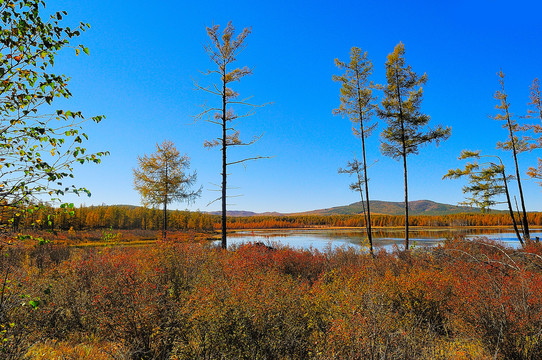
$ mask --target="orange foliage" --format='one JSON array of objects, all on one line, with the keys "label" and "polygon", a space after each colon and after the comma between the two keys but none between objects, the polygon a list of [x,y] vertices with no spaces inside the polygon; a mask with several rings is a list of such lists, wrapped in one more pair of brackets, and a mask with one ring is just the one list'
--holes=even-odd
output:
[{"label": "orange foliage", "polygon": [[217,358],[302,359],[367,359],[374,358],[429,359],[532,359],[542,358],[542,245],[532,243],[524,249],[510,249],[489,241],[450,240],[438,247],[407,252],[379,252],[374,256],[351,249],[335,249],[324,252],[247,244],[228,251],[193,243],[166,243],[140,248],[62,249],[61,245],[51,246],[37,245],[35,249],[4,248],[0,263],[3,296],[0,301],[0,350],[3,354],[27,354],[28,358],[39,358],[37,353],[54,353],[61,350],[74,354],[87,347],[97,354],[111,354],[111,358],[152,359],[213,359]]},{"label": "orange foliage", "polygon": [[[72,209],[74,215],[70,215],[68,210],[45,207],[30,213],[0,209],[0,224],[5,223],[16,229],[51,230],[63,229],[88,230],[108,228],[126,230],[160,230],[162,213],[160,210],[129,206],[91,206]],[[365,227],[365,217],[361,215],[289,215],[269,216],[234,217],[228,217],[228,229],[234,230],[245,229],[299,228],[314,227]],[[512,221],[507,213],[465,213],[446,215],[425,215],[409,216],[410,226],[437,227],[482,226],[512,226]],[[198,212],[180,211],[168,211],[169,227],[172,231],[179,230],[210,231],[221,229],[221,216]],[[371,215],[372,227],[404,227],[404,216],[394,215]],[[531,225],[542,225],[542,213],[528,213],[528,220]],[[14,218],[13,222],[7,221]]]}]

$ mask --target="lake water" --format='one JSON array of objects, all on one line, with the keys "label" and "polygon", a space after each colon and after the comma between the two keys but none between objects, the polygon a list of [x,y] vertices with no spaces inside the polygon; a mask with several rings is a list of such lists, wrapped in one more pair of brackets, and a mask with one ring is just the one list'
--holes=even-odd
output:
[{"label": "lake water", "polygon": [[[256,230],[240,231],[228,235],[228,244],[232,245],[250,242],[261,242],[268,245],[278,244],[296,248],[325,250],[342,246],[360,248],[367,248],[367,240],[366,231],[359,229],[286,229],[282,230]],[[484,237],[501,242],[508,246],[516,248],[521,246],[512,229],[498,228],[417,228],[410,231],[410,246],[433,246],[446,239],[461,235],[468,239],[473,239],[479,237]],[[392,249],[394,245],[402,247],[404,243],[404,230],[395,229],[376,229],[373,233],[373,243],[376,248]],[[531,229],[531,238],[542,237],[542,229]]]}]

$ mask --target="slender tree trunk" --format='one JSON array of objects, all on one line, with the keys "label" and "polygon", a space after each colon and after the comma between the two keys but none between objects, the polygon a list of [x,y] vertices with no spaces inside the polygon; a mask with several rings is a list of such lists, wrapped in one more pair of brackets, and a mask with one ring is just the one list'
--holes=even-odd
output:
[{"label": "slender tree trunk", "polygon": [[167,237],[167,202],[164,202],[163,211],[163,217],[162,236],[162,240],[165,241]]},{"label": "slender tree trunk", "polygon": [[513,144],[513,152],[515,164],[516,175],[517,179],[520,198],[521,203],[522,207],[522,220],[524,231],[525,239],[528,243],[530,240],[530,236],[529,227],[525,205],[521,182],[520,175],[515,147]]},{"label": "slender tree trunk", "polygon": [[371,221],[370,202],[368,186],[368,178],[367,173],[366,156],[365,147],[364,134],[364,130],[362,122],[360,121],[362,140],[363,167],[364,172],[365,190],[367,216],[366,226],[370,249],[370,253],[374,255],[373,249],[372,228]]},{"label": "slender tree trunk", "polygon": [[501,82],[503,93],[504,99],[504,103],[503,108],[505,111],[506,119],[509,131],[510,139],[512,147],[513,156],[515,164],[516,175],[522,208],[522,220],[524,231],[525,240],[528,242],[530,241],[530,235],[524,199],[521,182],[519,169],[518,164],[517,155],[517,151],[514,134],[510,117],[508,106],[506,102],[506,96],[504,86],[504,81],[501,77]]},{"label": "slender tree trunk", "polygon": [[[408,186],[407,165],[407,157],[405,152],[403,155],[404,178],[404,182],[405,202],[405,250],[409,250],[409,218],[408,197]],[[405,147],[403,145],[403,151],[405,151]]]},{"label": "slender tree trunk", "polygon": [[[510,120],[508,118],[509,128],[511,138],[514,162],[515,162],[515,167],[520,199],[522,207],[522,221],[524,232],[525,239],[528,243],[530,240],[529,224],[528,223],[525,205],[524,199],[521,182],[519,167],[518,168],[517,152],[514,139],[514,135],[510,124]],[[507,118],[508,116],[508,110],[507,112]]]},{"label": "slender tree trunk", "polygon": [[163,213],[163,217],[162,236],[162,240],[166,242],[167,236],[167,213],[168,193],[168,183],[169,179],[168,178],[168,170],[167,163],[166,161],[165,168],[165,191],[164,196]]},{"label": "slender tree trunk", "polygon": [[366,201],[367,207],[366,205],[367,213],[366,227],[370,249],[370,253],[374,255],[373,248],[373,244],[371,224],[370,201],[369,195],[366,157],[365,144],[365,139],[363,122],[363,118],[360,89],[359,78],[359,74],[356,70],[358,97],[358,104],[360,124],[360,128],[362,144],[363,168],[364,174]]},{"label": "slender tree trunk", "polygon": [[409,250],[409,219],[408,196],[408,185],[407,162],[407,152],[405,134],[403,115],[402,108],[402,100],[401,96],[399,79],[397,73],[398,69],[396,64],[395,69],[396,69],[395,73],[397,94],[397,99],[399,107],[399,118],[401,125],[401,130],[402,152],[404,172],[404,180],[405,202],[405,250]]},{"label": "slender tree trunk", "polygon": [[361,175],[358,167],[358,169],[356,172],[356,173],[358,180],[358,185],[360,196],[363,214],[364,214],[365,224],[366,226],[367,218],[367,214],[365,206],[365,199],[363,195],[363,187],[362,189],[363,181]]},{"label": "slender tree trunk", "polygon": [[365,205],[365,200],[363,194],[362,183],[363,183],[360,172],[359,173],[359,168],[357,168],[356,172],[358,183],[357,183],[360,195],[361,202],[362,208],[363,213],[364,217],[365,224],[363,225],[367,226],[368,219],[366,210]]},{"label": "slender tree trunk", "polygon": [[222,99],[223,103],[222,112],[222,193],[222,210],[221,214],[222,220],[222,238],[221,245],[223,249],[227,249],[227,219],[226,198],[227,194],[226,190],[227,182],[227,123],[226,115],[227,117],[226,108],[227,104],[226,93],[226,66],[224,63],[223,68],[223,72],[222,76],[223,82]]},{"label": "slender tree trunk", "polygon": [[520,242],[522,246],[524,246],[524,242],[520,233],[518,229],[515,217],[510,198],[505,172],[503,170],[503,181],[505,189],[505,193],[506,195],[509,212],[512,220],[514,230],[518,239]]},{"label": "slender tree trunk", "polygon": [[367,215],[367,214],[365,206],[365,200],[363,196],[363,192],[361,187],[362,185],[360,180],[362,179],[360,178],[359,177],[358,184],[358,185],[360,189],[360,195],[362,207],[362,212],[363,210],[365,223],[364,225],[366,226],[368,220]]}]

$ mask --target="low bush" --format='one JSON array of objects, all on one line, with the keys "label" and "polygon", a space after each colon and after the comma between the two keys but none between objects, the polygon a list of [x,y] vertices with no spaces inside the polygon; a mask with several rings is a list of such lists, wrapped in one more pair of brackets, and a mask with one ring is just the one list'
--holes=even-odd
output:
[{"label": "low bush", "polygon": [[52,244],[35,245],[29,248],[3,247],[0,261],[0,359],[81,358],[114,359],[542,359],[542,247],[537,243],[516,251],[486,240],[449,240],[440,247],[407,251],[380,252],[374,256],[351,249],[336,249],[323,252],[248,244],[227,251],[192,242],[171,242],[142,247],[69,248]]}]

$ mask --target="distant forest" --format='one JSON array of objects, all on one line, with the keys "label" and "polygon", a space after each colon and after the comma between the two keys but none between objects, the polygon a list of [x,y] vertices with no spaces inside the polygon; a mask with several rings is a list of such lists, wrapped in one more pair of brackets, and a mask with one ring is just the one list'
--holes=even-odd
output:
[{"label": "distant forest", "polygon": [[[135,206],[121,206],[95,206],[72,208],[64,208],[42,207],[35,210],[21,212],[16,209],[3,209],[0,215],[2,219],[14,219],[7,224],[14,230],[31,229],[48,230],[79,230],[102,229],[106,228],[130,230],[161,230],[161,223],[163,214],[161,210]],[[297,215],[228,217],[228,229],[261,229],[284,228],[329,227],[360,227],[365,226],[365,218],[363,214],[356,215]],[[443,215],[418,215],[409,217],[409,225],[414,226],[439,227],[472,226],[512,226],[511,219],[507,213],[462,213]],[[169,210],[168,215],[168,228],[172,230],[189,230],[208,231],[219,230],[221,226],[221,216],[200,212]],[[371,218],[372,226],[379,227],[385,227],[404,226],[404,215],[373,215]],[[538,212],[528,213],[529,224],[542,227],[542,213]]]}]

